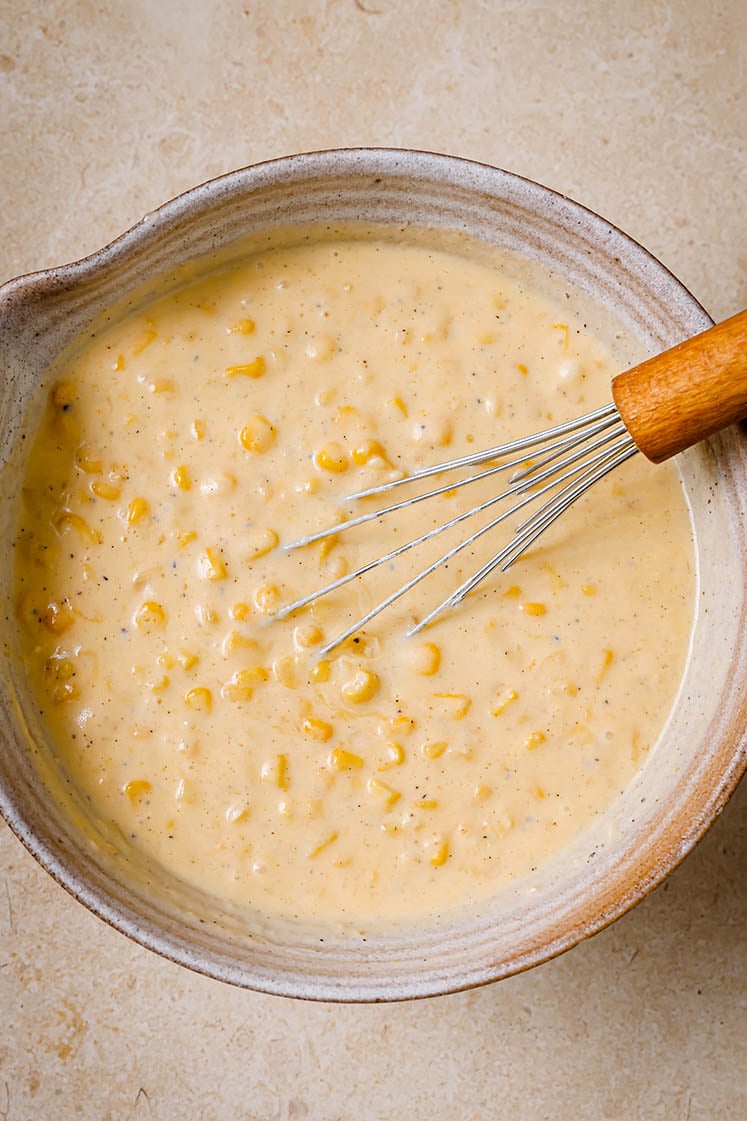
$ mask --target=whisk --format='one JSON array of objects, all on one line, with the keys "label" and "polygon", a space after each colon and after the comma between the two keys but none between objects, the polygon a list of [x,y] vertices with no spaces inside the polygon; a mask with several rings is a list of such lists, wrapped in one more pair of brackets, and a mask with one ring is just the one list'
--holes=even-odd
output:
[{"label": "whisk", "polygon": [[408,475],[348,496],[344,501],[351,504],[370,497],[386,495],[400,487],[460,469],[492,464],[479,472],[355,516],[286,545],[287,550],[300,548],[503,472],[512,471],[506,489],[410,541],[280,609],[275,617],[283,618],[438,535],[504,501],[518,500],[427,566],[322,647],[322,656],[340,645],[432,573],[497,526],[534,503],[542,503],[517,526],[511,540],[406,633],[413,636],[460,602],[498,567],[505,572],[587,490],[640,451],[653,463],[661,463],[747,415],[747,310],[617,376],[612,383],[612,403],[586,415],[526,437],[414,471]]}]

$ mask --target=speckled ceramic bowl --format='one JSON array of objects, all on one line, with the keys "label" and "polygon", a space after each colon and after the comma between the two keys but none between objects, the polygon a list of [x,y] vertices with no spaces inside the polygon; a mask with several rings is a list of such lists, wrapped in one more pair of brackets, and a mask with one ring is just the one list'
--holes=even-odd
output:
[{"label": "speckled ceramic bowl", "polygon": [[[320,936],[317,929],[235,913],[177,883],[82,824],[85,807],[51,795],[49,755],[25,697],[10,627],[2,647],[0,810],[16,834],[49,872],[80,901],[119,930],[166,957],[223,980],[268,992],[328,1000],[387,1000],[443,993],[495,980],[542,962],[603,927],[636,903],[682,859],[722,809],[747,763],[747,617],[747,448],[740,432],[732,429],[679,459],[692,511],[699,566],[697,616],[686,674],[672,718],[637,777],[597,826],[526,886],[501,895],[489,906],[436,927],[400,928],[362,937]],[[251,235],[306,223],[381,223],[403,232],[414,226],[458,231],[515,253],[585,293],[652,353],[710,326],[708,315],[670,273],[628,237],[589,211],[541,186],[496,169],[438,155],[386,150],[348,150],[292,157],[235,172],[196,188],[159,209],[106,248],[80,262],[14,280],[0,291],[1,459],[5,464],[0,509],[6,542],[13,532],[18,486],[13,450],[29,396],[51,360],[98,313],[153,277]],[[7,549],[0,584],[7,603],[12,569]]]}]

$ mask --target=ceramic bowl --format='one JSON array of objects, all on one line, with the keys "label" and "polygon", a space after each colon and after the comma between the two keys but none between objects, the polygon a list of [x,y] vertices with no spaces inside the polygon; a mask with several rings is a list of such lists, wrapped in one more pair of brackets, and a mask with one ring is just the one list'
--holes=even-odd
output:
[{"label": "ceramic bowl", "polygon": [[[290,922],[262,920],[226,910],[154,869],[143,870],[127,852],[80,827],[85,808],[56,798],[48,781],[49,753],[29,714],[10,630],[0,649],[2,688],[0,699],[0,809],[12,829],[48,872],[96,914],[146,947],[215,978],[267,992],[327,1000],[374,1001],[434,995],[493,981],[542,962],[598,930],[625,912],[674,868],[720,812],[747,764],[747,617],[747,450],[741,433],[735,428],[680,457],[679,466],[692,512],[698,562],[697,614],[685,676],[671,719],[634,781],[595,828],[554,862],[530,886],[439,926],[390,929],[363,937],[327,936]],[[311,223],[379,223],[404,233],[415,226],[457,232],[512,253],[581,291],[651,353],[710,326],[709,317],[681,284],[640,246],[601,218],[554,192],[501,170],[439,155],[391,150],[348,150],[296,156],[244,169],[197,187],[151,214],[110,245],[82,261],[17,279],[0,290],[1,419],[0,460],[5,463],[0,512],[7,542],[13,530],[18,489],[12,454],[27,403],[40,377],[59,351],[101,311],[154,277],[255,234],[270,240],[283,228]],[[6,554],[0,576],[2,595],[8,599],[12,565]]]}]

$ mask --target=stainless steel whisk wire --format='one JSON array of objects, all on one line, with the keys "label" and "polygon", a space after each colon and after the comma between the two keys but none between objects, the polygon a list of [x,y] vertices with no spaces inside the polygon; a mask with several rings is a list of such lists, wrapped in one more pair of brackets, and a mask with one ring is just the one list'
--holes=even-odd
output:
[{"label": "stainless steel whisk wire", "polygon": [[481,471],[375,510],[365,512],[283,546],[287,550],[301,548],[340,533],[509,470],[515,469],[507,488],[479,504],[280,609],[274,617],[281,619],[393,560],[413,548],[514,496],[520,500],[426,566],[321,648],[320,655],[324,656],[366,625],[432,573],[519,511],[553,491],[552,495],[515,529],[513,538],[452,593],[406,632],[409,637],[418,633],[448,609],[456,606],[499,566],[505,572],[558,518],[591,487],[639,451],[614,403],[600,409],[524,438],[424,468],[405,476],[348,496],[342,502],[349,503],[388,493],[396,488],[452,471],[513,457]]}]

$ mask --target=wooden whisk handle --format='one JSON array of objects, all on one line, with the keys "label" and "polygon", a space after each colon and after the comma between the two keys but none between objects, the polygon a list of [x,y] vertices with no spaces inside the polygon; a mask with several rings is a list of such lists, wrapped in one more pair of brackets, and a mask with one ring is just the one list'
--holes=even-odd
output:
[{"label": "wooden whisk handle", "polygon": [[639,449],[654,463],[661,462],[731,424],[747,416],[747,310],[727,320],[616,377],[612,384],[613,399],[628,430]]}]

